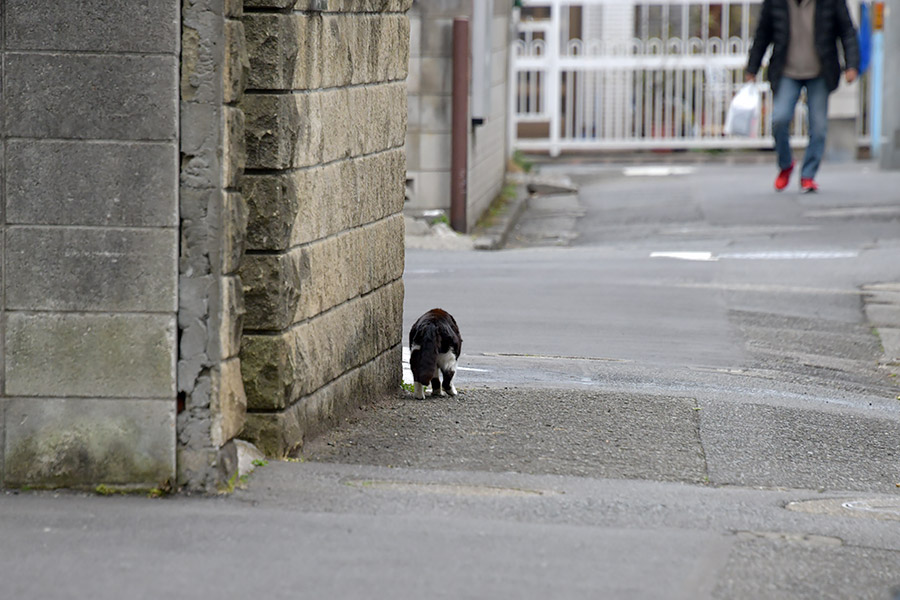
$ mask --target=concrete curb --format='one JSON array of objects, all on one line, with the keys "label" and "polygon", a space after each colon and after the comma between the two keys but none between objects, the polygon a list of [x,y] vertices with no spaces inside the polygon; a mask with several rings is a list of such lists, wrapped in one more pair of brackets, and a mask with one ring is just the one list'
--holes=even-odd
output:
[{"label": "concrete curb", "polygon": [[476,250],[496,250],[505,246],[510,233],[515,227],[521,216],[529,205],[529,199],[535,196],[561,194],[578,194],[578,187],[567,177],[563,177],[538,173],[510,173],[505,181],[516,185],[516,194],[504,212],[496,217],[490,227],[474,232],[475,239],[474,246]]},{"label": "concrete curb", "polygon": [[863,286],[865,310],[866,317],[870,325],[877,330],[884,352],[881,363],[885,367],[900,367],[900,283],[882,283]]},{"label": "concrete curb", "polygon": [[524,174],[509,174],[505,182],[516,185],[516,193],[502,212],[494,217],[489,227],[478,227],[468,236],[454,232],[447,226],[440,223],[429,225],[426,220],[439,217],[445,211],[417,212],[405,213],[406,233],[406,248],[441,250],[497,250],[504,247],[510,234],[529,205],[529,199],[536,196],[578,193],[578,188],[567,176]]},{"label": "concrete curb", "polygon": [[498,250],[504,246],[510,233],[527,207],[527,203],[529,195],[525,183],[521,182],[516,185],[516,195],[509,203],[506,210],[495,218],[490,226],[482,230],[476,230],[474,244],[475,250]]}]

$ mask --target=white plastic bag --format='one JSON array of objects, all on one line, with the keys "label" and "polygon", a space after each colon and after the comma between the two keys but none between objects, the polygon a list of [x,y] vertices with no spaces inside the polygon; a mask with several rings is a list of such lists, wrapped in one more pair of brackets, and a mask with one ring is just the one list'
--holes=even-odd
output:
[{"label": "white plastic bag", "polygon": [[732,100],[726,118],[724,129],[724,134],[745,137],[757,137],[759,132],[759,122],[761,110],[761,93],[758,85],[754,82],[749,82],[744,84]]}]

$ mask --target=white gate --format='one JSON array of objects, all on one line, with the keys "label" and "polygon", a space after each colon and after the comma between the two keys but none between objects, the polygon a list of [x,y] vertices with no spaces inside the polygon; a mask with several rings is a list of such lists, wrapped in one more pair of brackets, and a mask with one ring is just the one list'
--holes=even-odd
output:
[{"label": "white gate", "polygon": [[[768,84],[763,81],[763,115],[756,138],[726,137],[722,132],[729,101],[740,87],[762,0],[712,2],[696,0],[524,0],[511,55],[511,105],[513,146],[521,150],[547,151],[554,156],[563,150],[620,149],[739,148],[772,147],[770,115],[772,100]],[[792,133],[796,144],[803,143],[802,119],[795,119]],[[805,108],[798,102],[798,114]]]}]

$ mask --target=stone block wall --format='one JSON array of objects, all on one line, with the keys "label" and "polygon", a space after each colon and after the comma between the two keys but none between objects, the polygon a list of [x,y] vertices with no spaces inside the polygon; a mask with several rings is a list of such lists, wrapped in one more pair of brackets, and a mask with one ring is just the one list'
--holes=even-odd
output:
[{"label": "stone block wall", "polygon": [[246,404],[239,357],[244,309],[243,294],[238,271],[243,255],[247,226],[247,208],[241,191],[245,157],[243,113],[239,106],[247,81],[249,67],[240,0],[186,0],[182,5],[180,94],[181,124],[180,220],[181,228],[179,275],[178,442],[178,483],[190,489],[214,491],[236,479],[237,451],[233,441],[245,425]]},{"label": "stone block wall", "polygon": [[[450,168],[452,96],[452,24],[455,17],[470,17],[470,36],[472,32],[472,0],[433,0],[415,3],[410,14],[411,28],[411,51],[409,82],[409,125],[407,137],[408,170],[410,199],[407,208],[414,213],[427,209],[443,209],[450,213]],[[492,48],[489,113],[483,124],[469,129],[469,145],[467,199],[467,219],[470,230],[503,187],[507,160],[508,62],[512,0],[493,0],[494,15],[490,24]]]},{"label": "stone block wall", "polygon": [[246,309],[240,358],[249,410],[244,435],[271,456],[285,455],[300,446],[305,438],[331,424],[354,407],[397,389],[401,380],[403,234],[407,73],[410,37],[406,12],[412,0],[246,0],[243,19],[250,62],[248,90],[240,104],[245,114],[247,159],[243,190],[249,211],[246,255],[240,266]]},{"label": "stone block wall", "polygon": [[247,436],[272,455],[284,455],[353,407],[395,390],[400,383],[406,99],[409,29],[405,13],[411,0],[246,0],[193,0],[160,0],[147,3],[89,0],[63,4],[33,0],[0,1],[0,409],[0,487],[176,487],[213,493],[237,479],[236,436]]},{"label": "stone block wall", "polygon": [[77,487],[103,483],[122,486],[154,487],[175,480],[178,232],[178,120],[179,0],[161,0],[135,7],[131,3],[87,0],[76,3],[6,0],[0,4],[0,118],[0,275],[0,486]]}]

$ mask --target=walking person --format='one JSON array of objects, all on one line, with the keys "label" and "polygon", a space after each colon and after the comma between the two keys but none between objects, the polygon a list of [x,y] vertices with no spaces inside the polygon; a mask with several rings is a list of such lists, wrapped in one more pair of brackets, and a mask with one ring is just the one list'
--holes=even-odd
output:
[{"label": "walking person", "polygon": [[802,89],[806,88],[809,138],[800,173],[801,191],[805,193],[818,191],[815,178],[824,152],[827,132],[828,97],[838,86],[842,69],[836,42],[841,44],[846,68],[845,77],[849,84],[857,79],[859,66],[859,50],[856,32],[845,0],[764,0],[749,57],[745,78],[747,82],[755,80],[765,53],[770,45],[773,49],[768,68],[768,79],[774,94],[772,122],[779,173],[775,181],[775,189],[780,192],[788,185],[794,164],[790,143],[789,126]]}]

